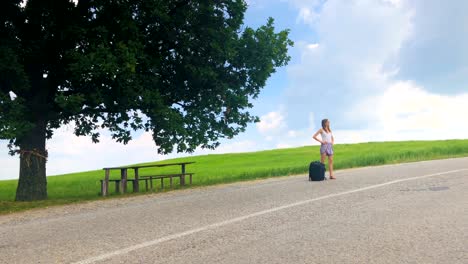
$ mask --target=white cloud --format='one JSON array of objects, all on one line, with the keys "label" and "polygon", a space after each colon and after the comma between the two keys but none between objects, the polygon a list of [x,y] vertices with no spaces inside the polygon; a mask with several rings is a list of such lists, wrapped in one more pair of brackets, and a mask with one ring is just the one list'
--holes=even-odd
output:
[{"label": "white cloud", "polygon": [[[433,139],[467,138],[468,122],[460,121],[466,119],[468,101],[467,94],[462,92],[447,94],[436,92],[411,80],[411,75],[405,75],[405,79],[400,79],[402,49],[414,51],[411,45],[426,46],[426,40],[439,35],[441,21],[461,21],[457,18],[443,19],[451,14],[460,15],[456,12],[448,12],[449,8],[437,9],[436,1],[430,1],[431,12],[438,15],[430,18],[424,15],[424,1],[386,0],[363,0],[359,1],[327,0],[320,8],[320,13],[312,24],[305,19],[300,20],[311,27],[310,34],[316,35],[317,40],[312,42],[296,41],[301,56],[299,62],[288,67],[289,86],[286,92],[285,123],[290,130],[294,131],[294,135],[306,134],[321,124],[317,123],[321,118],[331,118],[337,143],[351,143],[371,141]],[[461,85],[453,81],[467,72],[467,66],[458,67],[449,75],[444,75],[448,84],[439,86],[439,91],[450,90]],[[317,1],[291,1],[297,8],[299,17],[305,17],[317,9]],[[421,55],[421,58],[445,58],[442,51],[438,54],[428,54],[426,49],[414,56],[403,55],[409,58]],[[278,144],[297,146],[307,142],[290,138],[281,139]],[[453,49],[447,54],[458,54],[460,58],[465,58],[466,49]],[[431,64],[431,67],[449,67],[453,64]],[[448,42],[454,37],[459,40],[456,33],[445,37]],[[424,65],[415,65],[417,69],[427,69]],[[308,129],[305,124],[308,117],[310,119]],[[457,23],[456,28],[463,24]],[[405,66],[410,65],[407,60]]]},{"label": "white cloud", "polygon": [[309,130],[312,131],[315,129],[316,125],[315,114],[312,112],[310,112],[309,115]]},{"label": "white cloud", "polygon": [[412,23],[412,31],[411,35],[403,44],[395,61],[398,65],[400,69],[397,77],[401,80],[411,80],[422,86],[427,90],[432,92],[444,94],[455,94],[460,91],[466,91],[468,84],[468,78],[466,78],[468,71],[467,63],[468,59],[468,26],[468,16],[465,14],[468,9],[468,1],[460,0],[445,1],[431,0],[413,0],[409,1],[403,1],[403,8],[412,10],[411,25]]},{"label": "white cloud", "polygon": [[280,143],[276,145],[276,146],[277,149],[290,148],[294,146],[289,144],[284,143]]},{"label": "white cloud", "polygon": [[364,64],[383,64],[387,60],[393,57],[400,48],[402,44],[408,37],[411,31],[411,10],[401,9],[382,4],[378,1],[372,0],[353,1],[335,0],[330,0],[324,4],[320,19],[315,29],[319,33],[320,42],[328,47],[328,57],[333,58],[341,63],[345,63],[351,66],[358,66]]},{"label": "white cloud", "polygon": [[291,6],[298,9],[299,13],[296,19],[296,23],[303,23],[312,25],[315,24],[318,19],[319,19],[320,13],[318,9],[323,1],[324,0],[280,0],[283,2],[288,2],[290,6]]},{"label": "white cloud", "polygon": [[[429,92],[409,81],[403,82],[390,83],[382,94],[375,95],[360,99],[346,112],[346,117],[353,122],[365,124],[357,128],[349,129],[333,129],[336,144],[349,143],[357,143],[375,141],[427,140],[460,139],[466,139],[468,135],[468,122],[466,122],[468,113],[468,92],[452,95],[442,95]],[[288,138],[279,138],[277,148],[293,147],[319,144],[311,140],[311,128],[302,130],[292,130],[288,132]]]},{"label": "white cloud", "polygon": [[319,45],[318,43],[311,43],[313,44],[308,44],[307,47],[312,50],[316,49],[320,46]]},{"label": "white cloud", "polygon": [[298,136],[299,132],[298,134],[298,131],[290,130],[287,132],[288,137],[294,138]]},{"label": "white cloud", "polygon": [[256,150],[259,148],[259,144],[251,140],[244,140],[240,141],[230,143],[224,144],[223,144],[215,150],[209,150],[205,152],[214,153],[219,153],[217,154],[224,153],[231,153],[248,152]]},{"label": "white cloud", "polygon": [[49,157],[47,165],[47,174],[52,175],[87,170],[99,169],[103,167],[114,166],[150,161],[160,160],[166,157],[157,154],[157,148],[153,142],[151,134],[146,132],[138,135],[126,145],[115,142],[107,133],[103,132],[99,144],[94,144],[89,137],[78,137],[73,134],[71,129],[65,128],[58,129],[52,139],[46,143],[49,153]]},{"label": "white cloud", "polygon": [[281,111],[272,111],[274,112],[269,112],[268,114],[261,116],[260,121],[261,122],[257,123],[257,128],[260,133],[265,134],[270,133],[274,133],[281,129],[285,128],[285,124],[284,122],[285,118]]},{"label": "white cloud", "polygon": [[389,79],[393,78],[398,72],[399,68],[394,62],[400,48],[411,33],[411,11],[403,8],[398,8],[391,4],[373,0],[352,1],[336,0],[324,1],[318,9],[316,1],[300,4],[299,1],[294,3],[298,8],[298,12],[308,4],[311,10],[320,10],[320,16],[314,25],[310,25],[310,35],[316,35],[316,40],[312,42],[298,41],[297,48],[300,52],[301,56],[299,61],[287,67],[289,82],[285,95],[285,107],[284,111],[287,116],[286,125],[291,129],[298,130],[307,128],[308,113],[313,112],[317,119],[328,118],[345,127],[351,127],[356,125],[350,123],[342,116],[357,99],[365,96],[379,94],[387,87]]},{"label": "white cloud", "polygon": [[7,149],[6,143],[4,144],[0,144],[1,149],[5,152],[0,155],[0,165],[2,169],[1,168],[0,176],[0,180],[5,179],[9,179],[18,178],[19,174],[19,160],[18,156],[12,156],[6,155]]},{"label": "white cloud", "polygon": [[390,85],[381,95],[373,96],[363,99],[350,111],[348,117],[355,120],[359,119],[369,121],[368,128],[388,131],[393,133],[398,138],[383,138],[382,140],[394,140],[398,139],[399,134],[406,135],[410,134],[415,137],[412,139],[427,138],[458,138],[467,137],[468,126],[468,122],[464,122],[468,113],[468,93],[463,93],[455,95],[442,95],[429,92],[411,82],[397,82]]},{"label": "white cloud", "polygon": [[271,136],[266,137],[265,140],[271,142],[275,142],[276,144],[270,147],[282,148],[303,146],[308,145],[314,145],[319,144],[311,138],[315,131],[316,127],[314,113],[310,112],[308,122],[309,123],[305,122],[306,125],[305,128],[295,130],[291,129],[287,130],[285,125],[282,129],[277,131]]},{"label": "white cloud", "polygon": [[296,20],[296,23],[300,23],[302,22],[306,24],[313,24],[317,21],[318,17],[318,14],[307,7],[301,7],[299,13],[299,14]]},{"label": "white cloud", "polygon": [[404,1],[405,0],[381,0],[385,3],[387,3],[393,5],[395,7],[402,7],[402,5]]}]

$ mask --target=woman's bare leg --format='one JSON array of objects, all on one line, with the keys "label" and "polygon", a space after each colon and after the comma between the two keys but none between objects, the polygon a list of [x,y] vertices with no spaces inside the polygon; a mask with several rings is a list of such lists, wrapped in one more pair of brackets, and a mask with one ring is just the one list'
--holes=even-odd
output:
[{"label": "woman's bare leg", "polygon": [[325,154],[321,154],[321,163],[323,163],[324,165],[326,154],[324,153]]},{"label": "woman's bare leg", "polygon": [[330,175],[330,179],[335,179],[333,172],[333,155],[329,156],[328,157],[329,169]]}]

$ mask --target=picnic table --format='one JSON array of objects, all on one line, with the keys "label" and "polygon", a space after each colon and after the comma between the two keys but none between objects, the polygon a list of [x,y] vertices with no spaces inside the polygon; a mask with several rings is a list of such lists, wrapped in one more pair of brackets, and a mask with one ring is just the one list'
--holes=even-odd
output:
[{"label": "picnic table", "polygon": [[[180,185],[183,186],[185,185],[185,176],[190,176],[190,184],[192,184],[192,177],[194,173],[186,172],[186,165],[196,163],[194,162],[179,162],[177,163],[156,164],[148,165],[133,166],[119,167],[114,167],[102,168],[105,172],[105,176],[104,180],[101,180],[101,195],[106,196],[109,192],[109,182],[114,182],[116,192],[121,193],[127,193],[127,183],[132,181],[133,187],[133,192],[139,192],[140,189],[139,184],[140,181],[145,181],[145,187],[148,192],[148,181],[150,184],[151,190],[153,190],[153,180],[157,179],[161,179],[161,188],[164,188],[164,179],[169,178],[171,187],[172,187],[173,178],[179,178]],[[181,166],[181,173],[176,173],[162,174],[139,176],[139,170],[143,168],[162,167],[166,167],[168,166]],[[110,174],[111,170],[120,170],[120,179],[110,179]],[[128,170],[134,170],[134,179],[128,179]]]}]

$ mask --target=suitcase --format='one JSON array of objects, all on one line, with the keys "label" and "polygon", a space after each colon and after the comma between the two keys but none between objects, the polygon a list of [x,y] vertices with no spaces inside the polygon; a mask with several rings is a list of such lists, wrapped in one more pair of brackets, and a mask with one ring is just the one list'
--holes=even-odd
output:
[{"label": "suitcase", "polygon": [[319,161],[314,161],[310,163],[309,170],[309,181],[322,181],[326,179],[325,176],[325,170],[326,172],[325,164],[324,164]]}]

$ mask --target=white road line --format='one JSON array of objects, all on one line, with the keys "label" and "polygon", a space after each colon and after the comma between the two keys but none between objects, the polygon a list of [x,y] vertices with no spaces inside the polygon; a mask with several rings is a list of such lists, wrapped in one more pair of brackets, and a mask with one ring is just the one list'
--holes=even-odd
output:
[{"label": "white road line", "polygon": [[402,182],[415,180],[448,174],[465,171],[468,171],[468,169],[459,169],[450,171],[437,173],[414,177],[396,180],[347,191],[323,196],[294,203],[269,209],[243,216],[220,222],[194,229],[160,238],[135,245],[97,256],[73,263],[74,264],[89,264],[108,259],[120,255],[126,254],[132,251],[160,244],[164,242],[180,238],[204,231],[211,229],[213,229],[242,221],[248,219],[294,207],[310,203],[317,201],[335,197],[355,193],[373,189],[385,186]]}]

